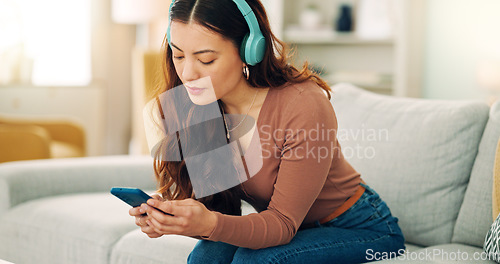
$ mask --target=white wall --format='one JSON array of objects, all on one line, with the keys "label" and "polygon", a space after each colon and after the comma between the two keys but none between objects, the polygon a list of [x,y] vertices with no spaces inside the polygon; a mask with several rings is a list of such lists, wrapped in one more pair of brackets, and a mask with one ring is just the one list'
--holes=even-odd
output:
[{"label": "white wall", "polygon": [[425,39],[423,89],[422,96],[426,98],[447,99],[471,99],[486,100],[487,93],[478,83],[476,77],[476,70],[478,65],[482,60],[494,58],[500,59],[500,0],[427,0],[427,14]]}]

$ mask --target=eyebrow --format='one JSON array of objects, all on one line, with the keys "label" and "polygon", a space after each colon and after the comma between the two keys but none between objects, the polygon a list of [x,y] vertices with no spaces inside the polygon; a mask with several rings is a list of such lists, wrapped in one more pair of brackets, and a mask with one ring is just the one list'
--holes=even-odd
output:
[{"label": "eyebrow", "polygon": [[[204,49],[204,50],[197,51],[193,53],[195,55],[205,53],[218,53],[217,51],[208,49]],[[182,52],[185,52],[182,50],[178,47],[172,42],[169,44],[171,45],[178,50]]]}]

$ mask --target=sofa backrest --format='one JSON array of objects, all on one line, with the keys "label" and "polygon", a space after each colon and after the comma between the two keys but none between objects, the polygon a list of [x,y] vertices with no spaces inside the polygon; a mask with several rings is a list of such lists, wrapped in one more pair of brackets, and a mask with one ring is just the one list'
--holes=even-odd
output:
[{"label": "sofa backrest", "polygon": [[500,137],[500,102],[496,102],[490,109],[488,122],[480,143],[478,154],[475,160],[468,187],[465,196],[464,201],[459,213],[452,240],[452,242],[461,243],[482,247],[487,233],[492,223],[492,202],[493,170],[497,143]]},{"label": "sofa backrest", "polygon": [[[337,133],[344,155],[367,183],[375,189],[389,206],[394,216],[398,218],[407,242],[424,246],[428,246],[451,242],[454,227],[464,196],[483,131],[488,118],[489,107],[483,103],[471,101],[454,101],[401,98],[375,94],[361,89],[349,84],[338,84],[333,87],[332,103],[337,117],[339,128]],[[486,215],[491,218],[491,214]]]},{"label": "sofa backrest", "polygon": [[21,203],[40,198],[71,193],[96,192],[109,192],[111,187],[118,186],[135,187],[145,189],[155,189],[152,158],[148,156],[127,156],[112,156],[38,160],[9,162],[0,164],[0,215],[12,207]]}]

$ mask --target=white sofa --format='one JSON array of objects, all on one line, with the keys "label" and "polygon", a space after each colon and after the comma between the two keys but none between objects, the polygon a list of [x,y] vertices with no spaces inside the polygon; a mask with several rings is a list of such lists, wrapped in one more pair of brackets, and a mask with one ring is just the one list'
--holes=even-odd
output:
[{"label": "white sofa", "polygon": [[[489,108],[486,104],[472,101],[446,101],[400,98],[377,95],[346,84],[340,84],[333,87],[334,92],[332,102],[337,115],[339,127],[338,136],[345,155],[369,185],[373,187],[388,204],[405,234],[408,252],[393,261],[412,261],[428,263],[443,263],[459,259],[464,263],[490,263],[486,260],[480,260],[484,238],[492,222],[492,175],[496,145],[500,135],[500,103]],[[179,236],[167,236],[152,240],[141,233],[128,213],[128,206],[108,193],[111,186],[132,186],[152,191],[155,187],[151,157],[117,156],[17,162],[0,164],[0,258],[16,263],[183,263],[197,240]],[[385,257],[367,253],[367,258],[381,259]],[[250,206],[244,205],[244,214],[252,211]]]}]

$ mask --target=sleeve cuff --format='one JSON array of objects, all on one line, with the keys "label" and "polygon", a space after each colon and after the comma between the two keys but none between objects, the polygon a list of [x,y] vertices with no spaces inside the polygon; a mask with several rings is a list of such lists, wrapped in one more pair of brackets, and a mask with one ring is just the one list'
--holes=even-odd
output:
[{"label": "sleeve cuff", "polygon": [[211,233],[207,236],[203,237],[205,239],[213,241],[218,241],[218,237],[219,237],[223,227],[224,219],[223,214],[222,214],[219,212],[215,212],[216,218],[217,219],[216,224],[214,228]]}]

